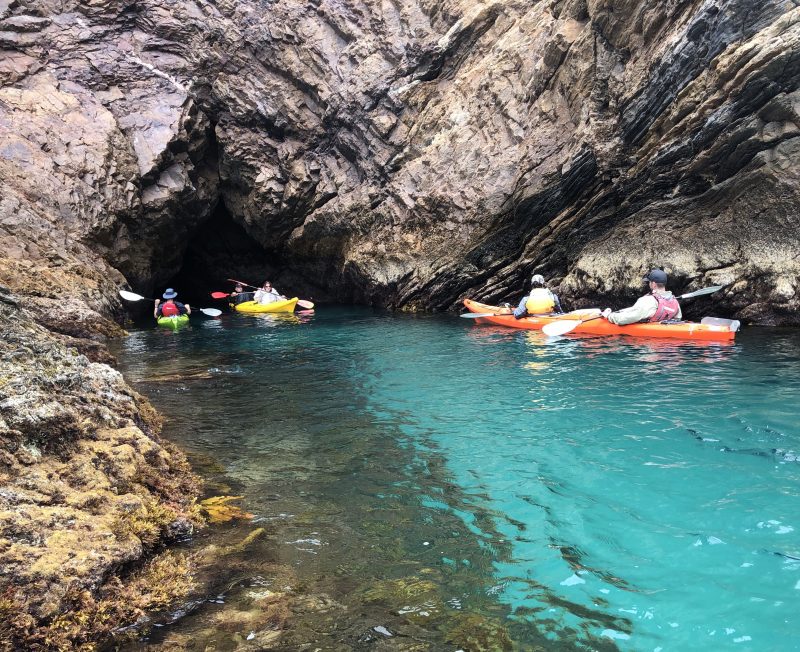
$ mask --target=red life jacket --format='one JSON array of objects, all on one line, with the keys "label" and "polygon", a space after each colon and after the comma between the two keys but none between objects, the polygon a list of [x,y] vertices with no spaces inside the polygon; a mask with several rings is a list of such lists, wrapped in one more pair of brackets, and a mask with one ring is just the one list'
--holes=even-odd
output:
[{"label": "red life jacket", "polygon": [[161,305],[161,314],[166,317],[177,316],[181,315],[179,308],[173,301],[169,301]]},{"label": "red life jacket", "polygon": [[680,312],[680,307],[677,299],[673,296],[667,298],[654,292],[650,293],[656,300],[658,304],[657,308],[654,314],[649,318],[648,322],[659,322],[673,319]]}]

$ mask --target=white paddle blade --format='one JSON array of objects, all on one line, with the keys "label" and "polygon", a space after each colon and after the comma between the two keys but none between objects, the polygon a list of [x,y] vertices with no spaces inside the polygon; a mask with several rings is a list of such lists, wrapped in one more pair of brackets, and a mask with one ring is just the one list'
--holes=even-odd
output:
[{"label": "white paddle blade", "polygon": [[206,315],[212,317],[216,317],[221,315],[222,311],[218,309],[210,308],[201,308],[200,311],[201,312]]},{"label": "white paddle blade", "polygon": [[547,336],[560,336],[573,330],[582,323],[582,320],[559,320],[545,325],[542,330]]},{"label": "white paddle blade", "polygon": [[308,300],[303,300],[301,299],[297,301],[297,305],[301,306],[303,308],[308,309],[310,310],[314,308],[314,303]]},{"label": "white paddle blade", "polygon": [[123,290],[120,290],[119,293],[122,298],[131,301],[138,301],[146,298],[135,293]]},{"label": "white paddle blade", "polygon": [[718,291],[725,286],[719,285],[705,288],[692,292],[682,295],[677,298],[683,299],[695,297],[713,293]]}]

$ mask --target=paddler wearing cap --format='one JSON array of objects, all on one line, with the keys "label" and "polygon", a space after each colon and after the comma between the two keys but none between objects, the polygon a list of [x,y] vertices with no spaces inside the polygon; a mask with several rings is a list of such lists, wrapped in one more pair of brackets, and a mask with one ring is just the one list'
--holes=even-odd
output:
[{"label": "paddler wearing cap", "polygon": [[558,296],[545,286],[545,280],[543,276],[539,274],[535,274],[531,280],[531,289],[530,293],[522,298],[518,306],[513,312],[515,318],[520,319],[528,315],[540,314],[563,313]]},{"label": "paddler wearing cap", "polygon": [[246,302],[253,300],[253,292],[245,292],[242,283],[238,282],[237,281],[234,291],[230,293],[230,300],[231,306],[237,305]]},{"label": "paddler wearing cap", "polygon": [[678,320],[682,318],[680,306],[672,292],[665,289],[668,277],[662,269],[653,269],[642,279],[649,284],[650,293],[639,298],[633,306],[617,311],[612,311],[609,307],[602,312],[602,316],[610,322],[617,325],[624,325],[641,322],[661,322],[674,319]]},{"label": "paddler wearing cap", "polygon": [[179,316],[184,314],[191,315],[191,309],[189,304],[184,304],[174,300],[178,293],[172,288],[167,288],[161,297],[165,300],[163,303],[157,298],[154,303],[154,316],[156,319],[163,317]]}]

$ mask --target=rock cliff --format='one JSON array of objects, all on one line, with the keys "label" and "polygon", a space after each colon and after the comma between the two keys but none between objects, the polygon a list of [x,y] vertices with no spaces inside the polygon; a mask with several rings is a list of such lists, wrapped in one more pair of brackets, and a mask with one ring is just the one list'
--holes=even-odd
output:
[{"label": "rock cliff", "polygon": [[180,272],[192,239],[219,206],[233,227],[242,229],[263,254],[265,271],[279,270],[288,285],[313,288],[319,297],[413,308],[451,309],[465,293],[493,299],[516,297],[533,269],[546,274],[571,304],[621,301],[637,290],[641,271],[657,264],[670,271],[678,292],[711,283],[727,286],[711,305],[720,313],[760,323],[798,323],[798,49],[800,9],[793,0],[701,0],[657,2],[592,0],[552,0],[537,2],[387,0],[369,3],[332,1],[42,1],[2,0],[0,11],[2,150],[2,278],[26,264],[45,276],[53,269],[98,275],[110,283],[87,303],[106,315],[117,308],[107,289],[125,279],[142,292]]},{"label": "rock cliff", "polygon": [[[759,323],[800,324],[800,83],[800,7],[797,0],[380,0],[81,0],[0,0],[0,283],[5,289],[3,346],[12,354],[27,341],[57,353],[52,373],[78,365],[101,386],[128,397],[99,436],[79,424],[86,415],[76,406],[66,448],[53,447],[59,465],[91,455],[86,443],[123,437],[132,460],[164,450],[136,422],[136,400],[102,363],[110,361],[101,338],[122,333],[115,322],[124,314],[115,290],[127,284],[142,293],[213,266],[218,281],[238,273],[271,274],[279,286],[312,291],[317,299],[364,302],[413,309],[452,309],[467,294],[486,300],[517,298],[533,270],[546,275],[568,306],[621,303],[637,293],[643,270],[663,265],[678,292],[712,284],[726,285],[702,310]],[[35,464],[62,430],[57,414],[32,430],[18,427],[29,412],[8,388],[30,381],[30,353],[5,367],[0,381],[5,491]],[[91,568],[94,590],[115,564],[136,555],[122,546]],[[55,608],[64,589],[31,608],[39,619]],[[35,545],[4,533],[3,546]],[[41,381],[43,398],[61,390]],[[41,505],[54,498],[31,488]]]}]

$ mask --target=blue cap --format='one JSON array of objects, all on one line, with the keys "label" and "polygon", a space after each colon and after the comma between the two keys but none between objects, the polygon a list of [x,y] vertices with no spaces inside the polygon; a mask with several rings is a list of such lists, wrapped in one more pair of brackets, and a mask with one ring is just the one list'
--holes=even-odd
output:
[{"label": "blue cap", "polygon": [[177,292],[176,292],[171,288],[167,288],[165,292],[163,293],[162,298],[165,299],[172,299],[176,297],[177,296]]},{"label": "blue cap", "polygon": [[653,269],[644,277],[643,281],[654,282],[662,285],[666,285],[667,281],[667,274],[663,270],[657,269]]}]

